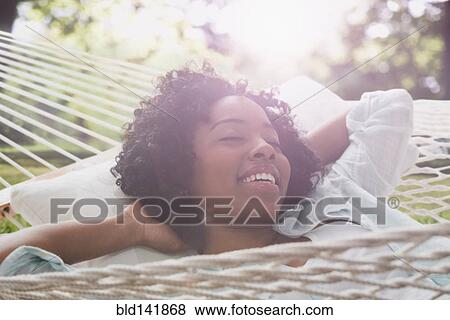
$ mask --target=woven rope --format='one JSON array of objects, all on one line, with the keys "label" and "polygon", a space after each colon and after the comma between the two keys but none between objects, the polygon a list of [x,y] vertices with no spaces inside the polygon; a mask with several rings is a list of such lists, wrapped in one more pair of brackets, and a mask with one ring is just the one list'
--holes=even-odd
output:
[{"label": "woven rope", "polygon": [[[431,274],[450,274],[450,248],[417,253],[415,248],[431,237],[438,236],[450,238],[450,223],[443,223],[412,229],[407,229],[371,234],[355,239],[343,240],[338,242],[310,243],[293,243],[269,246],[264,248],[244,250],[215,255],[193,256],[175,260],[169,260],[132,266],[118,265],[100,269],[82,269],[68,273],[51,273],[0,278],[0,298],[27,299],[45,298],[50,299],[98,298],[111,299],[133,298],[158,299],[176,298],[251,299],[264,298],[271,294],[278,294],[294,291],[325,298],[346,299],[374,299],[385,298],[386,289],[393,291],[414,288],[434,299],[450,294],[450,287],[439,287],[424,279]],[[324,260],[322,264],[297,268],[290,268],[283,266],[292,259],[312,259],[312,258]],[[392,242],[409,245],[396,256],[386,253],[380,254],[380,248]],[[404,275],[397,278],[387,280],[383,275],[393,272],[403,271]],[[348,252],[362,249],[366,250],[363,256],[349,258]],[[334,291],[333,284],[346,282],[348,290]],[[367,275],[380,275],[373,279]]]},{"label": "woven rope", "polygon": [[415,104],[413,141],[419,146],[420,153],[419,160],[414,167],[409,170],[394,195],[400,199],[401,205],[399,209],[415,217],[428,217],[428,220],[420,220],[426,222],[445,222],[450,220],[450,107],[450,102],[420,101],[416,101]]}]

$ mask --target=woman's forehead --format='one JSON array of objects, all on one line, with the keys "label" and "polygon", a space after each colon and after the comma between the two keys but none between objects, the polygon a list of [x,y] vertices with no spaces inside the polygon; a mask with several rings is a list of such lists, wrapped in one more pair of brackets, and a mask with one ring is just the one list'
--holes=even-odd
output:
[{"label": "woman's forehead", "polygon": [[222,98],[213,104],[210,114],[210,122],[213,124],[219,121],[229,118],[235,118],[250,122],[271,123],[262,107],[255,102],[246,97],[242,96],[227,96]]}]

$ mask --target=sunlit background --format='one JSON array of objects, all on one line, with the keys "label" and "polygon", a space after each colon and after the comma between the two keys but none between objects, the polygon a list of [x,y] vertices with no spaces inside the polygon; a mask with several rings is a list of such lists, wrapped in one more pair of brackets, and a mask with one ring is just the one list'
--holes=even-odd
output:
[{"label": "sunlit background", "polygon": [[39,37],[24,26],[29,25],[66,47],[152,66],[164,70],[177,67],[190,60],[199,62],[206,59],[214,63],[221,73],[233,78],[246,77],[255,88],[276,85],[298,74],[307,75],[324,84],[329,83],[414,31],[417,27],[430,24],[427,28],[412,36],[374,61],[334,85],[332,89],[346,99],[356,99],[365,91],[403,87],[411,91],[415,98],[450,99],[450,22],[449,3],[445,1],[413,0],[313,0],[244,0],[240,1],[210,0],[107,0],[97,1],[75,0],[55,0],[19,1],[3,0],[1,14],[5,16],[7,3],[14,3],[18,12],[8,25],[2,17],[3,30],[10,28],[17,35],[26,39]]}]

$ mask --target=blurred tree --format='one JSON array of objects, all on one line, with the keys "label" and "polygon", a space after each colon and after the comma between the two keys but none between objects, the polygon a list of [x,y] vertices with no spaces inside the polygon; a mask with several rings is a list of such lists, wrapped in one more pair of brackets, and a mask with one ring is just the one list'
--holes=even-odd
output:
[{"label": "blurred tree", "polygon": [[3,31],[7,32],[11,32],[13,24],[16,18],[17,14],[17,5],[19,1],[20,0],[2,0],[1,4],[0,5],[0,30]]},{"label": "blurred tree", "polygon": [[387,52],[335,84],[332,88],[346,99],[358,99],[363,92],[401,87],[408,89],[415,98],[450,99],[450,2],[437,2],[422,0],[372,0],[360,4],[347,16],[347,24],[342,32],[343,45],[340,52],[328,53],[317,51],[312,58],[316,62],[313,66],[325,62],[328,67],[320,73],[310,67],[309,72],[315,76],[329,82],[359,65],[391,45],[395,44],[422,26],[426,27],[398,44]]}]

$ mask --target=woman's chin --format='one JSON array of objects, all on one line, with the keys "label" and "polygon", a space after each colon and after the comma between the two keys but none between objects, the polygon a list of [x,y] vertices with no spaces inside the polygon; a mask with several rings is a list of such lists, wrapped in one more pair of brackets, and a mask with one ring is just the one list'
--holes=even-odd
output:
[{"label": "woman's chin", "polygon": [[280,208],[277,204],[279,197],[279,192],[257,192],[259,193],[251,192],[240,192],[233,202],[234,210],[239,215],[239,219],[234,219],[234,221],[247,221],[249,225],[272,225],[275,223],[276,211]]}]

